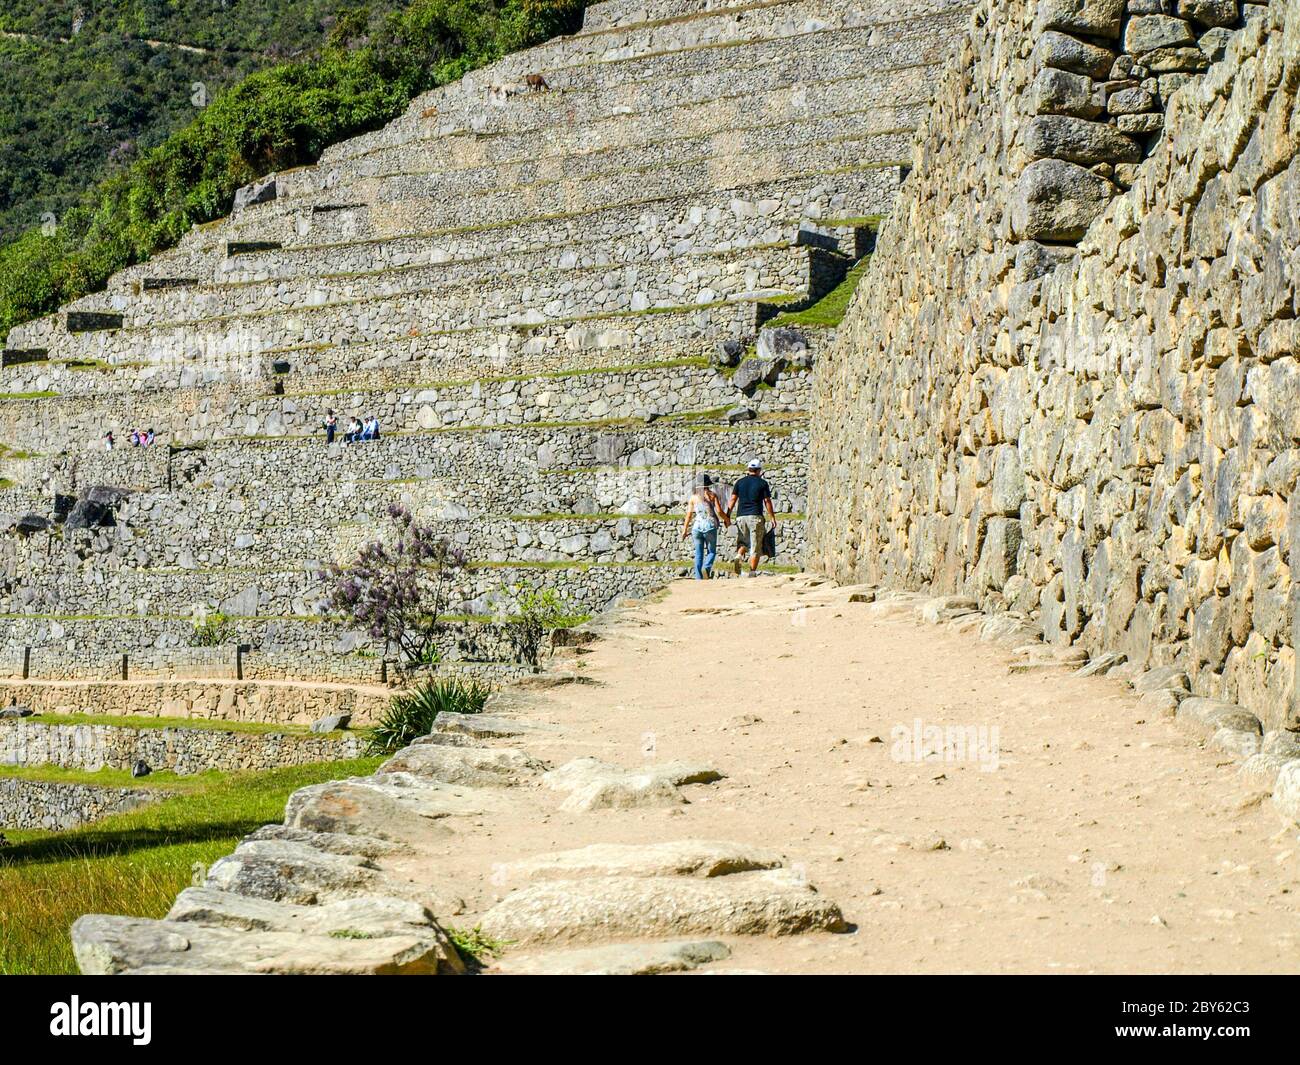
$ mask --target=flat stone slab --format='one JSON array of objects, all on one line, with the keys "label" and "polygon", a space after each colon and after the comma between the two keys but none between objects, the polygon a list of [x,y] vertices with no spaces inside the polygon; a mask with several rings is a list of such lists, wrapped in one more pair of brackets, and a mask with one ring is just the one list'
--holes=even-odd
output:
[{"label": "flat stone slab", "polygon": [[707,935],[786,935],[814,931],[843,931],[846,925],[838,907],[789,870],[778,869],[711,878],[679,877],[600,877],[588,879],[542,881],[512,893],[483,916],[481,930],[491,937],[520,944],[634,937],[677,937]]},{"label": "flat stone slab", "polygon": [[435,824],[435,819],[447,816],[447,810],[435,800],[422,799],[412,789],[390,790],[375,786],[368,778],[355,778],[309,786],[293,792],[286,805],[285,825],[295,828],[328,834],[346,834],[378,839],[428,844],[451,834],[450,828]]},{"label": "flat stone slab", "polygon": [[718,877],[742,872],[781,868],[785,863],[781,856],[772,852],[734,842],[699,840],[684,840],[646,845],[600,844],[546,854],[504,864],[498,870],[511,882],[522,882],[607,876],[661,877],[666,876]]},{"label": "flat stone slab", "polygon": [[166,919],[230,928],[242,931],[282,931],[325,935],[338,931],[355,930],[376,934],[411,934],[427,932],[436,925],[429,909],[414,900],[384,895],[364,895],[317,905],[297,905],[269,900],[206,887],[189,887],[178,895]]},{"label": "flat stone slab", "polygon": [[248,932],[187,922],[86,914],[73,924],[71,937],[75,956],[83,975],[107,975],[141,973],[231,974],[374,975],[394,974],[433,975],[445,970],[442,944],[429,935],[393,935],[371,938],[353,938],[285,932]]},{"label": "flat stone slab", "polygon": [[693,970],[698,966],[727,959],[732,951],[721,941],[697,940],[652,943],[622,943],[582,949],[557,951],[508,957],[492,967],[490,973],[502,975],[570,975],[575,976],[652,975]]},{"label": "flat stone slab", "polygon": [[379,773],[405,772],[424,779],[472,787],[509,787],[531,782],[547,769],[546,765],[515,749],[501,748],[442,746],[429,744],[412,746],[400,751],[380,767]]},{"label": "flat stone slab", "polygon": [[442,712],[435,718],[433,732],[465,735],[474,738],[505,738],[532,734],[559,732],[558,727],[550,724],[528,722],[487,713],[465,714]]},{"label": "flat stone slab", "polygon": [[677,805],[687,801],[678,789],[681,785],[710,783],[723,778],[723,774],[713,767],[682,762],[652,763],[632,769],[590,758],[581,757],[545,774],[542,779],[547,788],[570,793],[560,808],[572,812],[586,812],[605,809],[625,809]]},{"label": "flat stone slab", "polygon": [[231,855],[217,860],[210,868],[204,886],[259,898],[308,905],[329,899],[372,893],[383,878],[370,860],[356,855],[342,855],[323,852],[302,844],[276,840],[252,840],[241,843]]}]

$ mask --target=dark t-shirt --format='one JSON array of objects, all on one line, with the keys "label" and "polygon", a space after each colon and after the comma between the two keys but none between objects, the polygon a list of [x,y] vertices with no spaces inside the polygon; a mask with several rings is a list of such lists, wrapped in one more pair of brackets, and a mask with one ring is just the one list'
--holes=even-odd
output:
[{"label": "dark t-shirt", "polygon": [[763,501],[771,499],[770,486],[766,480],[756,475],[747,475],[739,480],[734,487],[734,494],[738,503],[737,516],[761,516],[763,512]]}]

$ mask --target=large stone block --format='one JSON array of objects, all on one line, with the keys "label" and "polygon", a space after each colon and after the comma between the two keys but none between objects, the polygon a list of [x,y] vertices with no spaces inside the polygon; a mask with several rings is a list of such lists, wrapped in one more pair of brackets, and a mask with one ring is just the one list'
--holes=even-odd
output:
[{"label": "large stone block", "polygon": [[1038,32],[1045,30],[1057,30],[1110,39],[1119,38],[1125,7],[1125,0],[1039,0],[1035,27]]},{"label": "large stone block", "polygon": [[1065,115],[1040,115],[1029,122],[1025,131],[1025,147],[1031,156],[1041,159],[1063,159],[1086,166],[1107,162],[1111,163],[1136,162],[1142,158],[1142,149],[1137,143],[1108,124]]},{"label": "large stone block", "polygon": [[1058,241],[1077,240],[1107,207],[1116,190],[1111,182],[1077,164],[1057,159],[1042,159],[1026,167],[1017,184],[1010,203],[1011,227],[1018,237],[1042,241]]}]

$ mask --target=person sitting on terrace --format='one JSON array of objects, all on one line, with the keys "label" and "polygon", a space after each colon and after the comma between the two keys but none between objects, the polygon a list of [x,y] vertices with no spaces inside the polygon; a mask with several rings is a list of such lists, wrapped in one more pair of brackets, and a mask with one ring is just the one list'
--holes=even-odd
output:
[{"label": "person sitting on terrace", "polygon": [[360,421],[355,416],[350,419],[347,433],[343,436],[346,443],[354,443],[360,440],[362,436],[362,426]]}]

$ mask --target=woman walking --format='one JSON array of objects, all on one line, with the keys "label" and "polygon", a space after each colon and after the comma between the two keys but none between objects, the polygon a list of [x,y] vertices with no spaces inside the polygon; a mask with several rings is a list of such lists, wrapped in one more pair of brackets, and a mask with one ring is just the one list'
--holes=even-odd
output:
[{"label": "woman walking", "polygon": [[702,473],[697,479],[685,511],[682,539],[692,538],[694,545],[694,575],[697,580],[712,579],[717,550],[717,540],[720,521],[726,521],[725,511],[712,488],[712,477]]}]

